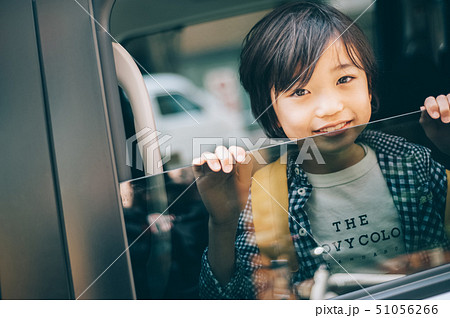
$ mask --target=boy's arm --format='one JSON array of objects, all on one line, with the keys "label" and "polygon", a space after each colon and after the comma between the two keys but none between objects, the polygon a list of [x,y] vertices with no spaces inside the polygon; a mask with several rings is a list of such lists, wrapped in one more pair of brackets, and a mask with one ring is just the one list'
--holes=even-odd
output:
[{"label": "boy's arm", "polygon": [[[255,235],[252,217],[251,200],[250,194],[247,203],[243,211],[240,216],[236,235],[233,239],[232,244],[232,255],[230,255],[229,246],[221,246],[222,242],[217,245],[218,242],[210,242],[208,248],[203,255],[201,272],[200,277],[200,297],[204,299],[254,299],[256,296],[256,291],[254,285],[254,273],[260,266],[258,261],[259,257],[259,250],[255,242]],[[228,270],[228,277],[221,276],[217,275],[217,270]],[[210,232],[210,239],[222,241],[222,237],[218,231],[217,238]],[[225,250],[220,251],[220,247],[225,247]],[[211,263],[215,261],[216,268]],[[229,255],[223,253],[228,250]],[[214,225],[210,230],[214,231]],[[211,261],[211,257],[217,257]],[[221,266],[218,269],[217,265]]]},{"label": "boy's arm", "polygon": [[447,193],[446,200],[445,219],[445,230],[448,238],[450,239],[450,171],[448,170],[446,170],[447,176]]},{"label": "boy's arm", "polygon": [[[436,147],[446,155],[450,156],[450,94],[446,95],[440,95],[436,98],[431,96],[425,99],[424,106],[421,107],[422,113],[420,121],[428,138],[434,143]],[[445,210],[445,230],[448,237],[450,238],[450,176],[449,170],[446,170],[447,180],[447,190]]]},{"label": "boy's arm", "polygon": [[214,225],[210,220],[209,225],[209,235],[208,252],[207,254],[209,263],[213,272],[219,283],[223,286],[229,282],[234,272],[235,266],[235,251],[234,246],[236,235],[237,224],[225,225]]},{"label": "boy's arm", "polygon": [[430,96],[425,100],[424,105],[421,107],[422,113],[420,120],[421,125],[422,125],[427,136],[440,151],[449,156],[450,156],[450,94],[446,95],[441,95],[435,98]]},{"label": "boy's arm", "polygon": [[[204,152],[200,158],[193,159],[193,172],[196,179],[197,188],[204,204],[209,213],[209,242],[207,252],[204,256],[204,265],[201,271],[214,274],[204,276],[213,276],[219,290],[221,286],[226,286],[233,277],[235,271],[235,239],[241,212],[248,198],[248,190],[251,184],[252,158],[240,147],[232,146],[228,149],[222,146],[218,146],[214,153]],[[202,271],[207,267],[207,271]]]}]

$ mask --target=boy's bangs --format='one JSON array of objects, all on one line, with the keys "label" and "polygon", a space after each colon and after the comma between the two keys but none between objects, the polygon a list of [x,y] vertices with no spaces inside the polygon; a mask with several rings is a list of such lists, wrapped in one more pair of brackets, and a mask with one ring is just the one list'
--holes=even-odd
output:
[{"label": "boy's bangs", "polygon": [[[344,45],[347,55],[350,59],[353,65],[367,73],[369,71],[364,68],[363,61],[361,57],[361,53],[358,53],[358,49],[353,41],[353,39],[348,37],[348,39],[344,34],[342,37],[341,43]],[[360,50],[363,48],[359,48]]]},{"label": "boy's bangs", "polygon": [[309,12],[300,16],[292,17],[287,24],[283,37],[279,42],[278,48],[274,55],[274,61],[271,72],[271,78],[276,96],[280,93],[289,90],[303,87],[308,83],[314,71],[316,64],[320,57],[327,48],[325,45],[333,38],[335,34],[339,34],[337,29],[319,12]]},{"label": "boy's bangs", "polygon": [[280,74],[278,78],[274,79],[273,78],[275,94],[278,95],[281,93],[286,93],[304,87],[309,81],[314,71],[315,66],[316,62],[314,62],[310,65],[307,63],[302,63],[297,61],[297,67],[293,70],[283,70]]},{"label": "boy's bangs", "polygon": [[[299,49],[294,53],[289,54],[285,57],[286,62],[279,65],[274,65],[272,80],[274,87],[275,95],[302,88],[307,85],[314,71],[316,64],[325,51],[332,48],[329,43],[340,42],[345,48],[347,55],[353,64],[358,68],[366,72],[368,71],[363,67],[363,62],[358,53],[356,46],[351,37],[346,37],[345,34],[339,34],[336,29],[329,37],[327,41],[321,43],[327,43],[327,46],[304,44],[300,38],[297,42],[298,48],[303,48],[303,49]],[[294,69],[289,68],[288,65],[296,65],[298,66]],[[309,52],[305,55],[304,48],[311,52]],[[304,57],[306,56],[309,58],[303,60],[299,57]]]}]

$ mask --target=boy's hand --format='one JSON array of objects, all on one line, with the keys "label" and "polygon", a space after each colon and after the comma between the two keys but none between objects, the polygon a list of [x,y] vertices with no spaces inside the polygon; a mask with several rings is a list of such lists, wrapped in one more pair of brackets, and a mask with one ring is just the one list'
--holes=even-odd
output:
[{"label": "boy's hand", "polygon": [[148,221],[150,225],[150,231],[154,234],[159,234],[167,232],[169,232],[173,226],[173,224],[174,216],[170,215],[166,215],[158,213],[151,213],[148,217]]},{"label": "boy's hand", "polygon": [[252,162],[250,155],[247,154],[243,148],[233,146],[228,149],[225,147],[221,146],[216,148],[215,153],[205,152],[200,157],[193,160],[193,167],[194,175],[197,179],[197,187],[204,203],[210,215],[210,222],[216,225],[223,226],[233,225],[237,224],[240,212],[244,207],[247,200],[251,182]]},{"label": "boy's hand", "polygon": [[424,105],[421,107],[422,113],[420,120],[421,125],[422,125],[427,136],[436,146],[440,150],[445,154],[450,155],[450,94],[446,95],[441,95],[435,98],[430,96],[425,100]]}]

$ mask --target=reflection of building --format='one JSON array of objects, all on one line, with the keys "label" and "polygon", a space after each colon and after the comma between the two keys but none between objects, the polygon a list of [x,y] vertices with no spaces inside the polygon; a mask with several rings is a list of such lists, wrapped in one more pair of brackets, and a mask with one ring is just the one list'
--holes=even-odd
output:
[{"label": "reflection of building", "polygon": [[219,99],[220,99],[229,110],[235,112],[241,112],[242,108],[242,103],[240,99],[240,93],[239,80],[235,69],[230,68],[221,67],[223,68],[215,68],[210,70],[205,74],[204,81],[204,86]]}]

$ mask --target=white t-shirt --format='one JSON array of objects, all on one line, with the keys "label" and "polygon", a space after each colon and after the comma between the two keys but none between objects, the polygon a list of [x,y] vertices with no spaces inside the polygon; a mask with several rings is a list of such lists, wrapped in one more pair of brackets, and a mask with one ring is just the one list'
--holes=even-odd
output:
[{"label": "white t-shirt", "polygon": [[338,172],[326,174],[315,174],[307,173],[308,180],[313,187],[311,195],[304,208],[310,222],[312,235],[328,253],[323,253],[325,260],[328,264],[332,273],[345,272],[343,268],[350,273],[383,273],[379,266],[386,260],[406,252],[399,215],[377,161],[376,153],[369,147],[362,145],[366,154],[364,158],[356,164]]}]

